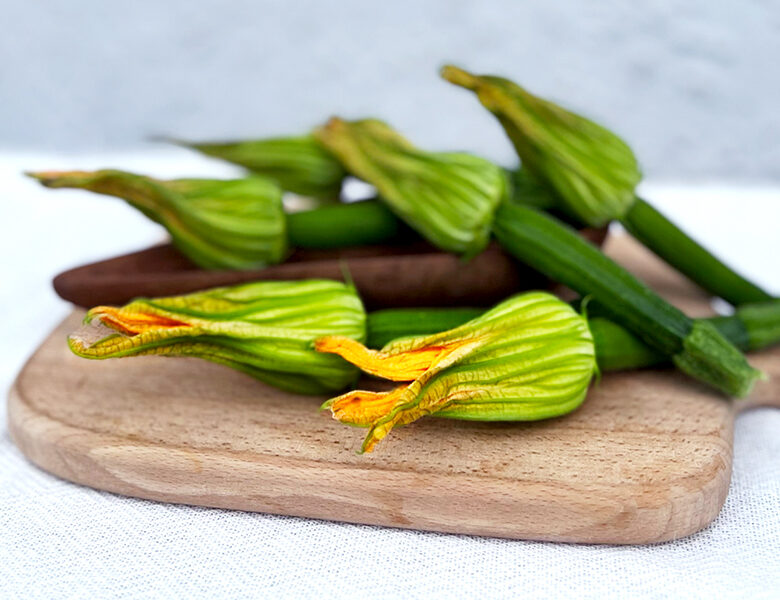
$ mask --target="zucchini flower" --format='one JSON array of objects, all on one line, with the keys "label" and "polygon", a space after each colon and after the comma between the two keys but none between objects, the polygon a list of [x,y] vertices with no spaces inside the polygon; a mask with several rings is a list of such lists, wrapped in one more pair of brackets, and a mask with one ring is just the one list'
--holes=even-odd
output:
[{"label": "zucchini flower", "polygon": [[187,295],[150,299],[138,299],[122,307],[97,306],[88,312],[82,329],[70,335],[68,341],[71,350],[80,357],[95,359],[150,355],[198,357],[242,371],[266,383],[294,393],[319,394],[341,390],[355,380],[358,370],[339,357],[325,355],[314,351],[314,339],[329,335],[358,342],[365,339],[365,313],[359,297],[352,286],[329,280],[256,282],[232,287],[217,288]]},{"label": "zucchini flower", "polygon": [[[611,220],[619,220],[633,236],[664,260],[707,291],[737,306],[748,303],[764,303],[773,299],[770,294],[735,271],[688,235],[643,199],[634,194],[641,177],[637,161],[630,147],[617,135],[588,119],[532,94],[511,81],[499,77],[474,75],[456,67],[445,66],[441,75],[452,83],[473,91],[484,106],[496,116],[513,144],[522,162],[521,174],[513,179],[522,185],[514,192],[527,204],[546,209],[556,207],[587,225],[598,227]],[[532,179],[537,185],[528,185]]]},{"label": "zucchini flower", "polygon": [[441,249],[470,257],[479,253],[488,243],[494,213],[499,203],[507,194],[507,181],[504,171],[487,160],[465,153],[434,153],[420,150],[382,121],[371,119],[350,122],[333,117],[327,124],[315,131],[316,138],[340,160],[349,172],[375,186],[380,196],[398,216],[424,237]]},{"label": "zucchini flower", "polygon": [[339,198],[342,182],[346,173],[338,160],[327,152],[311,135],[294,137],[286,137],[216,143],[201,143],[173,140],[177,144],[193,149],[211,157],[218,158],[242,166],[255,173],[272,179],[284,190],[304,196],[326,199]]},{"label": "zucchini flower", "polygon": [[588,225],[598,227],[625,214],[634,202],[634,190],[641,178],[637,161],[630,147],[614,133],[590,120],[534,95],[509,80],[493,76],[476,76],[454,66],[444,66],[442,76],[451,83],[474,91],[482,104],[498,118],[515,147],[524,167],[559,197],[570,211]]},{"label": "zucchini flower", "polygon": [[[367,347],[377,349],[398,338],[412,336],[429,335],[454,328],[481,315],[485,311],[478,308],[406,308],[386,309],[372,312],[367,315]],[[667,362],[668,357],[648,345],[627,329],[599,314],[602,310],[597,304],[590,302],[588,306],[588,323],[594,341],[598,367],[601,372],[649,367]],[[700,320],[711,324],[729,341],[743,351],[759,350],[780,343],[780,301],[766,303],[743,305],[737,309],[733,315],[712,317]],[[585,304],[581,299],[572,304],[576,307]]]},{"label": "zucchini flower", "polygon": [[361,449],[367,453],[396,426],[410,423],[426,415],[468,420],[493,421],[529,421],[559,416],[571,412],[583,402],[591,380],[597,369],[593,339],[586,320],[567,304],[547,293],[531,292],[508,299],[482,315],[456,328],[434,335],[404,338],[390,342],[381,351],[371,350],[349,338],[330,336],[315,341],[317,351],[338,354],[370,374],[395,381],[410,382],[389,392],[352,391],[327,401],[322,407],[330,409],[335,419],[345,423],[370,428]]},{"label": "zucchini flower", "polygon": [[102,170],[93,172],[74,171],[28,173],[48,188],[77,188],[122,198],[149,218],[165,227],[171,236],[173,244],[197,265],[209,269],[253,269],[280,262],[285,257],[287,249],[286,222],[281,201],[281,190],[271,181],[257,177],[233,180],[189,179],[161,180],[117,170]]}]

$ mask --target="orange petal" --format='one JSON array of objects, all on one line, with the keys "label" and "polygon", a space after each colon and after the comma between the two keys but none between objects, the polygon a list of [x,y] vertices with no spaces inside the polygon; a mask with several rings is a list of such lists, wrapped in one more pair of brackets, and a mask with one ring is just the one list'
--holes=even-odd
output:
[{"label": "orange petal", "polygon": [[433,414],[449,405],[451,401],[451,396],[438,397],[430,395],[419,397],[423,382],[417,381],[408,386],[400,389],[404,392],[409,391],[413,397],[417,396],[416,400],[410,403],[407,396],[402,397],[397,400],[391,410],[371,423],[371,427],[362,444],[361,452],[366,453],[372,452],[378,442],[385,438],[391,431],[395,427],[409,424],[425,416]]},{"label": "orange petal", "polygon": [[375,421],[389,414],[399,401],[408,386],[402,386],[389,392],[375,392],[356,390],[344,394],[326,402],[323,407],[331,410],[334,419],[344,423],[368,427]]},{"label": "orange petal", "polygon": [[98,306],[89,311],[89,318],[97,318],[106,325],[126,335],[137,335],[153,329],[161,329],[181,327],[189,327],[189,324],[164,316],[147,313],[125,311],[119,308],[104,306]]},{"label": "orange petal", "polygon": [[456,350],[471,341],[458,340],[446,343],[393,354],[369,349],[358,342],[348,338],[335,336],[329,336],[315,340],[315,349],[320,352],[333,353],[338,355],[370,374],[395,381],[410,381],[416,379]]}]

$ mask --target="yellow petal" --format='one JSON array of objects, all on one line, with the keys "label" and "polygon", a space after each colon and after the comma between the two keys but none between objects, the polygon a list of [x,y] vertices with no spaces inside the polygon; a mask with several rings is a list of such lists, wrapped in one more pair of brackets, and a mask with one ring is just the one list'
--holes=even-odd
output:
[{"label": "yellow petal", "polygon": [[446,397],[437,397],[433,395],[426,395],[421,398],[420,393],[428,377],[425,376],[406,386],[394,391],[399,393],[394,406],[385,414],[374,421],[362,444],[361,451],[365,453],[372,452],[377,443],[387,436],[394,427],[409,424],[425,416],[438,412],[450,404],[452,398]]},{"label": "yellow petal", "polygon": [[593,338],[586,320],[567,304],[547,293],[532,292],[508,299],[482,315],[449,331],[427,336],[403,338],[390,342],[379,352],[369,350],[354,342],[343,342],[338,338],[320,339],[317,350],[335,352],[370,373],[388,376],[389,369],[404,376],[419,375],[407,385],[385,394],[367,392],[352,392],[327,403],[339,420],[370,427],[363,443],[363,452],[370,452],[394,427],[408,424],[427,415],[476,420],[513,421],[542,419],[569,413],[583,402],[596,366]]},{"label": "yellow petal", "polygon": [[89,319],[97,318],[106,325],[126,335],[138,335],[151,330],[190,327],[187,323],[171,318],[155,314],[129,311],[114,307],[104,306],[99,306],[90,310]]},{"label": "yellow petal", "polygon": [[395,426],[408,424],[422,417],[433,413],[447,406],[450,401],[446,398],[440,399],[426,398],[421,402],[413,401],[423,382],[416,381],[408,385],[399,387],[389,392],[375,392],[358,390],[346,393],[327,402],[322,406],[331,410],[333,418],[343,423],[371,428],[362,444],[362,452],[371,452],[379,441],[388,435]]},{"label": "yellow petal", "polygon": [[407,386],[402,386],[389,392],[375,392],[359,390],[351,391],[326,402],[323,407],[331,410],[333,418],[341,422],[359,426],[368,427],[375,421],[390,413],[401,400]]},{"label": "yellow petal", "polygon": [[470,353],[485,341],[480,339],[461,339],[411,350],[393,353],[370,350],[353,340],[337,337],[326,337],[315,341],[315,349],[322,352],[332,352],[359,366],[366,372],[390,379],[397,375],[398,380],[408,379],[410,374],[417,373],[415,379],[407,385],[386,393],[355,391],[344,394],[324,404],[323,408],[330,408],[334,417],[339,421],[370,428],[362,446],[362,452],[370,452],[396,425],[404,425],[449,406],[450,397],[437,398],[435,394],[420,394],[426,384],[437,374]]},{"label": "yellow petal", "polygon": [[337,354],[349,362],[359,367],[365,372],[376,376],[395,381],[410,381],[416,379],[433,367],[438,365],[454,352],[466,344],[472,344],[474,340],[458,340],[397,353],[388,353],[369,349],[354,340],[343,337],[330,336],[318,339],[315,343],[315,351]]}]

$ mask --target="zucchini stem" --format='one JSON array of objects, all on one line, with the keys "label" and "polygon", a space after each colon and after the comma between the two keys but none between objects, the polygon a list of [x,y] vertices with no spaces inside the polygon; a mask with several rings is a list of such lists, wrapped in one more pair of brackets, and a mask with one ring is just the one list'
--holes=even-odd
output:
[{"label": "zucchini stem", "polygon": [[628,329],[646,344],[671,359],[678,368],[689,375],[730,395],[740,397],[748,394],[761,373],[750,366],[740,351],[724,338],[712,324],[705,321],[695,322],[663,299],[627,271],[577,235],[575,231],[552,217],[530,207],[505,202],[497,211],[493,231],[500,244],[513,256],[550,278],[566,285],[583,296],[589,296],[603,308],[610,319]]},{"label": "zucchini stem", "polygon": [[386,243],[391,240],[404,239],[411,235],[411,230],[397,218],[383,202],[375,199],[356,202],[328,205],[306,211],[287,214],[287,229],[290,246],[294,248],[325,249]]},{"label": "zucchini stem", "polygon": [[669,264],[692,280],[705,290],[735,306],[751,303],[766,302],[772,299],[771,295],[730,268],[689,236],[660,212],[638,196],[634,203],[620,221],[635,238]]}]

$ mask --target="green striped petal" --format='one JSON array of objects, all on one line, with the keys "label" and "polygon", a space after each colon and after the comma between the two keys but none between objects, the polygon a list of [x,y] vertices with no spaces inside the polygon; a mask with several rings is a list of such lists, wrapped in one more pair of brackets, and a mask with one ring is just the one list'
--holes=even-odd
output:
[{"label": "green striped petal", "polygon": [[172,356],[193,356],[230,366],[277,387],[298,393],[319,394],[341,390],[355,380],[357,369],[339,357],[315,352],[312,341],[323,336],[334,335],[358,341],[365,340],[365,313],[359,297],[352,286],[329,280],[300,281],[258,282],[179,296],[136,300],[120,308],[101,306],[89,310],[83,328],[69,336],[69,346],[74,353],[85,358],[98,359],[151,355]]},{"label": "green striped petal", "polygon": [[374,119],[348,121],[334,118],[315,132],[317,139],[342,162],[350,173],[374,185],[382,198],[396,214],[431,242],[442,249],[469,257],[478,254],[488,243],[493,215],[499,203],[507,194],[506,176],[502,169],[484,159],[465,153],[433,153],[420,150],[386,124]]},{"label": "green striped petal", "polygon": [[233,180],[183,179],[165,181],[117,170],[102,170],[93,172],[51,172],[29,173],[49,188],[77,188],[122,198],[149,218],[165,227],[170,234],[174,245],[197,265],[209,269],[251,269],[281,262],[287,253],[286,221],[281,202],[281,190],[271,181],[258,177]]},{"label": "green striped petal", "polygon": [[598,227],[613,219],[621,218],[635,202],[634,190],[641,177],[637,161],[630,147],[614,133],[590,120],[530,93],[510,80],[494,76],[478,76],[453,66],[447,66],[442,69],[442,76],[451,83],[473,91],[483,105],[497,117],[513,144],[522,162],[522,166],[561,200],[567,209],[588,225]]},{"label": "green striped petal", "polygon": [[175,141],[180,145],[196,150],[206,155],[224,160],[244,167],[255,173],[273,179],[283,190],[306,196],[325,199],[338,198],[346,172],[339,161],[322,147],[313,137],[308,136],[284,137],[216,143],[203,143]]}]

